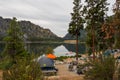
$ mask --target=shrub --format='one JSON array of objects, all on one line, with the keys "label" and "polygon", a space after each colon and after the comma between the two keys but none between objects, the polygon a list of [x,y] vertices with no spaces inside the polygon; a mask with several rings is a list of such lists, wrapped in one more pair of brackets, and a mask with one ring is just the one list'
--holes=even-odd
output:
[{"label": "shrub", "polygon": [[13,64],[11,58],[9,56],[5,56],[7,57],[2,58],[0,62],[0,69],[3,70],[9,69],[9,66],[10,68]]},{"label": "shrub", "polygon": [[48,47],[46,50],[46,54],[53,53],[54,52],[52,47]]},{"label": "shrub", "polygon": [[60,56],[59,58],[58,56],[56,60],[63,61],[65,59],[70,58],[66,56]]},{"label": "shrub", "polygon": [[13,64],[13,66],[9,68],[9,69],[4,71],[3,74],[3,80],[43,80],[43,76],[41,71],[40,66],[37,62],[33,61],[33,59],[31,58],[23,58],[21,59],[19,58],[17,59],[15,64]]},{"label": "shrub", "polygon": [[113,77],[115,72],[117,68],[117,63],[115,59],[113,58],[115,57],[110,56],[108,57],[104,57],[103,60],[97,60],[99,61],[95,60],[97,61],[91,61],[90,64],[92,67],[90,70],[85,73],[85,80],[113,80]]}]

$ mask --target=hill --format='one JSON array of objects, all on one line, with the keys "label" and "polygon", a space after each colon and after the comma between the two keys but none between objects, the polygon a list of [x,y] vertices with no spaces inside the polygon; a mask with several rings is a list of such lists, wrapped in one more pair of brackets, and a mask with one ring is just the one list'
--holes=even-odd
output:
[{"label": "hill", "polygon": [[[50,39],[54,40],[58,39],[59,41],[60,38],[48,29],[45,29],[38,25],[36,25],[32,23],[29,21],[18,21],[18,24],[21,28],[24,34],[24,38],[27,40],[31,41],[46,40],[50,40]],[[11,19],[7,18],[4,18],[0,17],[0,40],[4,39],[2,38],[6,36],[6,33],[10,25]]]},{"label": "hill", "polygon": [[[87,32],[84,30],[80,30],[81,35],[79,37],[80,42],[81,41],[85,41],[86,40]],[[76,37],[72,35],[69,33],[68,33],[62,38],[65,40],[75,40],[76,38]]]}]

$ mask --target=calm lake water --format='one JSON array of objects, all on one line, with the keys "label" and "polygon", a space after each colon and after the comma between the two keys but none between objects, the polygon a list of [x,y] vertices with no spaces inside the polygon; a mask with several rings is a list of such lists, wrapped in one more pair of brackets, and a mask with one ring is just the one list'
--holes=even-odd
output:
[{"label": "calm lake water", "polygon": [[[60,43],[62,44],[52,43],[30,43],[26,44],[26,45],[25,49],[26,48],[28,52],[38,54],[45,54],[46,51],[48,47],[50,47],[54,50],[54,54],[57,56],[70,56],[75,55],[75,50],[76,52],[75,47],[76,49],[75,44],[64,44]],[[84,54],[86,50],[85,44],[79,44],[79,54]],[[4,48],[4,44],[0,44],[0,52],[2,52]]]}]

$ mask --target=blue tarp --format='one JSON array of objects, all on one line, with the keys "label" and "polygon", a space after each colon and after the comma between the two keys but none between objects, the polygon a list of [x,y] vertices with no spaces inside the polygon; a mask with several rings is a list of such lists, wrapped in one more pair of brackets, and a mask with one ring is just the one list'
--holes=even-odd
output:
[{"label": "blue tarp", "polygon": [[107,50],[102,54],[106,55],[109,55],[114,54],[114,51],[110,49],[108,50]]}]

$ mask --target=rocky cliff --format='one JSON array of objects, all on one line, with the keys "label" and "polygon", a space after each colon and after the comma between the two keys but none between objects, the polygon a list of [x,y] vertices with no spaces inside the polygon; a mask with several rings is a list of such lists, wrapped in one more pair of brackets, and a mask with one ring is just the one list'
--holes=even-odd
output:
[{"label": "rocky cliff", "polygon": [[[32,23],[29,21],[18,21],[19,26],[21,27],[24,34],[24,37],[29,40],[33,40],[48,39],[58,39],[60,38],[48,29],[45,29],[41,27],[38,25],[36,25]],[[6,32],[10,25],[9,25],[11,21],[11,19],[7,18],[3,19],[5,18],[0,17],[0,39],[2,39],[6,34]]]}]

